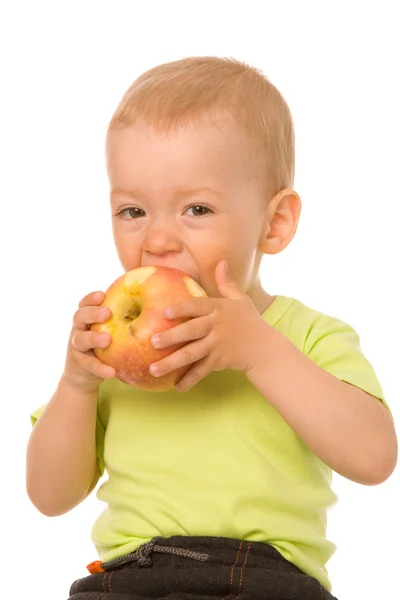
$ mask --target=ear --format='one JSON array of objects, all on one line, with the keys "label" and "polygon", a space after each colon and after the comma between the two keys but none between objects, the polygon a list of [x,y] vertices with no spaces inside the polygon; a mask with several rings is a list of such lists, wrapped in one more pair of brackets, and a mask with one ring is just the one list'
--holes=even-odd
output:
[{"label": "ear", "polygon": [[266,220],[262,238],[259,245],[260,250],[266,254],[276,254],[282,251],[290,242],[294,236],[296,231],[301,211],[301,200],[298,194],[292,189],[284,189],[274,196],[268,203]]}]

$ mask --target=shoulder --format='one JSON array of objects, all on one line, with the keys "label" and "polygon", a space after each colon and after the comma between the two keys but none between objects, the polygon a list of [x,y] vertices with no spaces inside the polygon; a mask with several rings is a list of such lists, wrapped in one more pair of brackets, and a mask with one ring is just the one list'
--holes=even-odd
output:
[{"label": "shoulder", "polygon": [[351,340],[355,343],[359,343],[359,336],[350,324],[334,316],[326,314],[314,308],[309,307],[302,302],[294,298],[290,298],[283,296],[277,296],[271,307],[273,310],[269,316],[268,311],[264,314],[264,318],[288,337],[300,349],[307,355],[314,348],[316,343],[325,337],[327,342],[333,341],[335,336],[339,336],[343,339]]},{"label": "shoulder", "polygon": [[302,332],[304,343],[303,350],[308,355],[322,339],[326,345],[335,344],[340,340],[348,344],[359,345],[359,336],[351,324],[335,316],[326,314],[318,310],[309,307],[297,300],[294,300],[293,307],[296,320],[298,320],[298,325]]},{"label": "shoulder", "polygon": [[341,319],[309,307],[293,298],[290,306],[277,325],[281,332],[288,336],[295,345],[311,360],[322,368],[343,381],[360,388],[370,394],[383,400],[383,392],[372,365],[361,349],[360,336],[350,324]]}]

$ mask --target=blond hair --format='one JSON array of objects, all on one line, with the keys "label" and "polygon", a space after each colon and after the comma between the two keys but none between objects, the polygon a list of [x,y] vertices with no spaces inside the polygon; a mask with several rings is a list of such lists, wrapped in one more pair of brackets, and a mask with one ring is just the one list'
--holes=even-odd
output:
[{"label": "blond hair", "polygon": [[268,190],[273,195],[285,188],[292,188],[294,177],[294,130],[292,118],[288,105],[278,90],[261,71],[235,59],[212,57],[192,57],[160,65],[150,69],[133,82],[123,97],[110,122],[108,131],[134,124],[138,120],[152,125],[158,130],[167,131],[186,124],[200,121],[208,116],[229,115],[237,123],[257,146],[258,154],[262,161],[263,177],[267,177]]}]

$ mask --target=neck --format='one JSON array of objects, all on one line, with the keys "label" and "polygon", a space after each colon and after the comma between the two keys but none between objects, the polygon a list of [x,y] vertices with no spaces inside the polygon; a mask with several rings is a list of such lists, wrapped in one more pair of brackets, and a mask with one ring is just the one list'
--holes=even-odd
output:
[{"label": "neck", "polygon": [[250,298],[255,306],[258,312],[261,314],[272,304],[275,299],[275,297],[267,293],[263,288],[258,277],[257,279],[250,288],[247,292],[247,294]]}]

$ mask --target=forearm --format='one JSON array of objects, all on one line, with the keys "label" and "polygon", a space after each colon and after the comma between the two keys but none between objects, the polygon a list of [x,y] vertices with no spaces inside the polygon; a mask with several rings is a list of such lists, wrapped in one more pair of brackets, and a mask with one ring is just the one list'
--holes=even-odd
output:
[{"label": "forearm", "polygon": [[265,337],[265,347],[260,349],[260,355],[266,357],[264,361],[248,372],[249,381],[265,396],[308,447],[326,464],[346,478],[368,485],[377,484],[387,479],[394,469],[397,457],[397,441],[393,422],[385,406],[377,399],[356,388],[341,381],[319,367],[299,351],[290,341],[272,327]]},{"label": "forearm", "polygon": [[26,479],[27,492],[32,502],[40,512],[49,516],[56,516],[65,513],[81,502],[86,496],[96,471],[96,447],[95,436],[97,405],[97,393],[78,392],[61,379],[57,389],[32,431],[27,448]]}]

